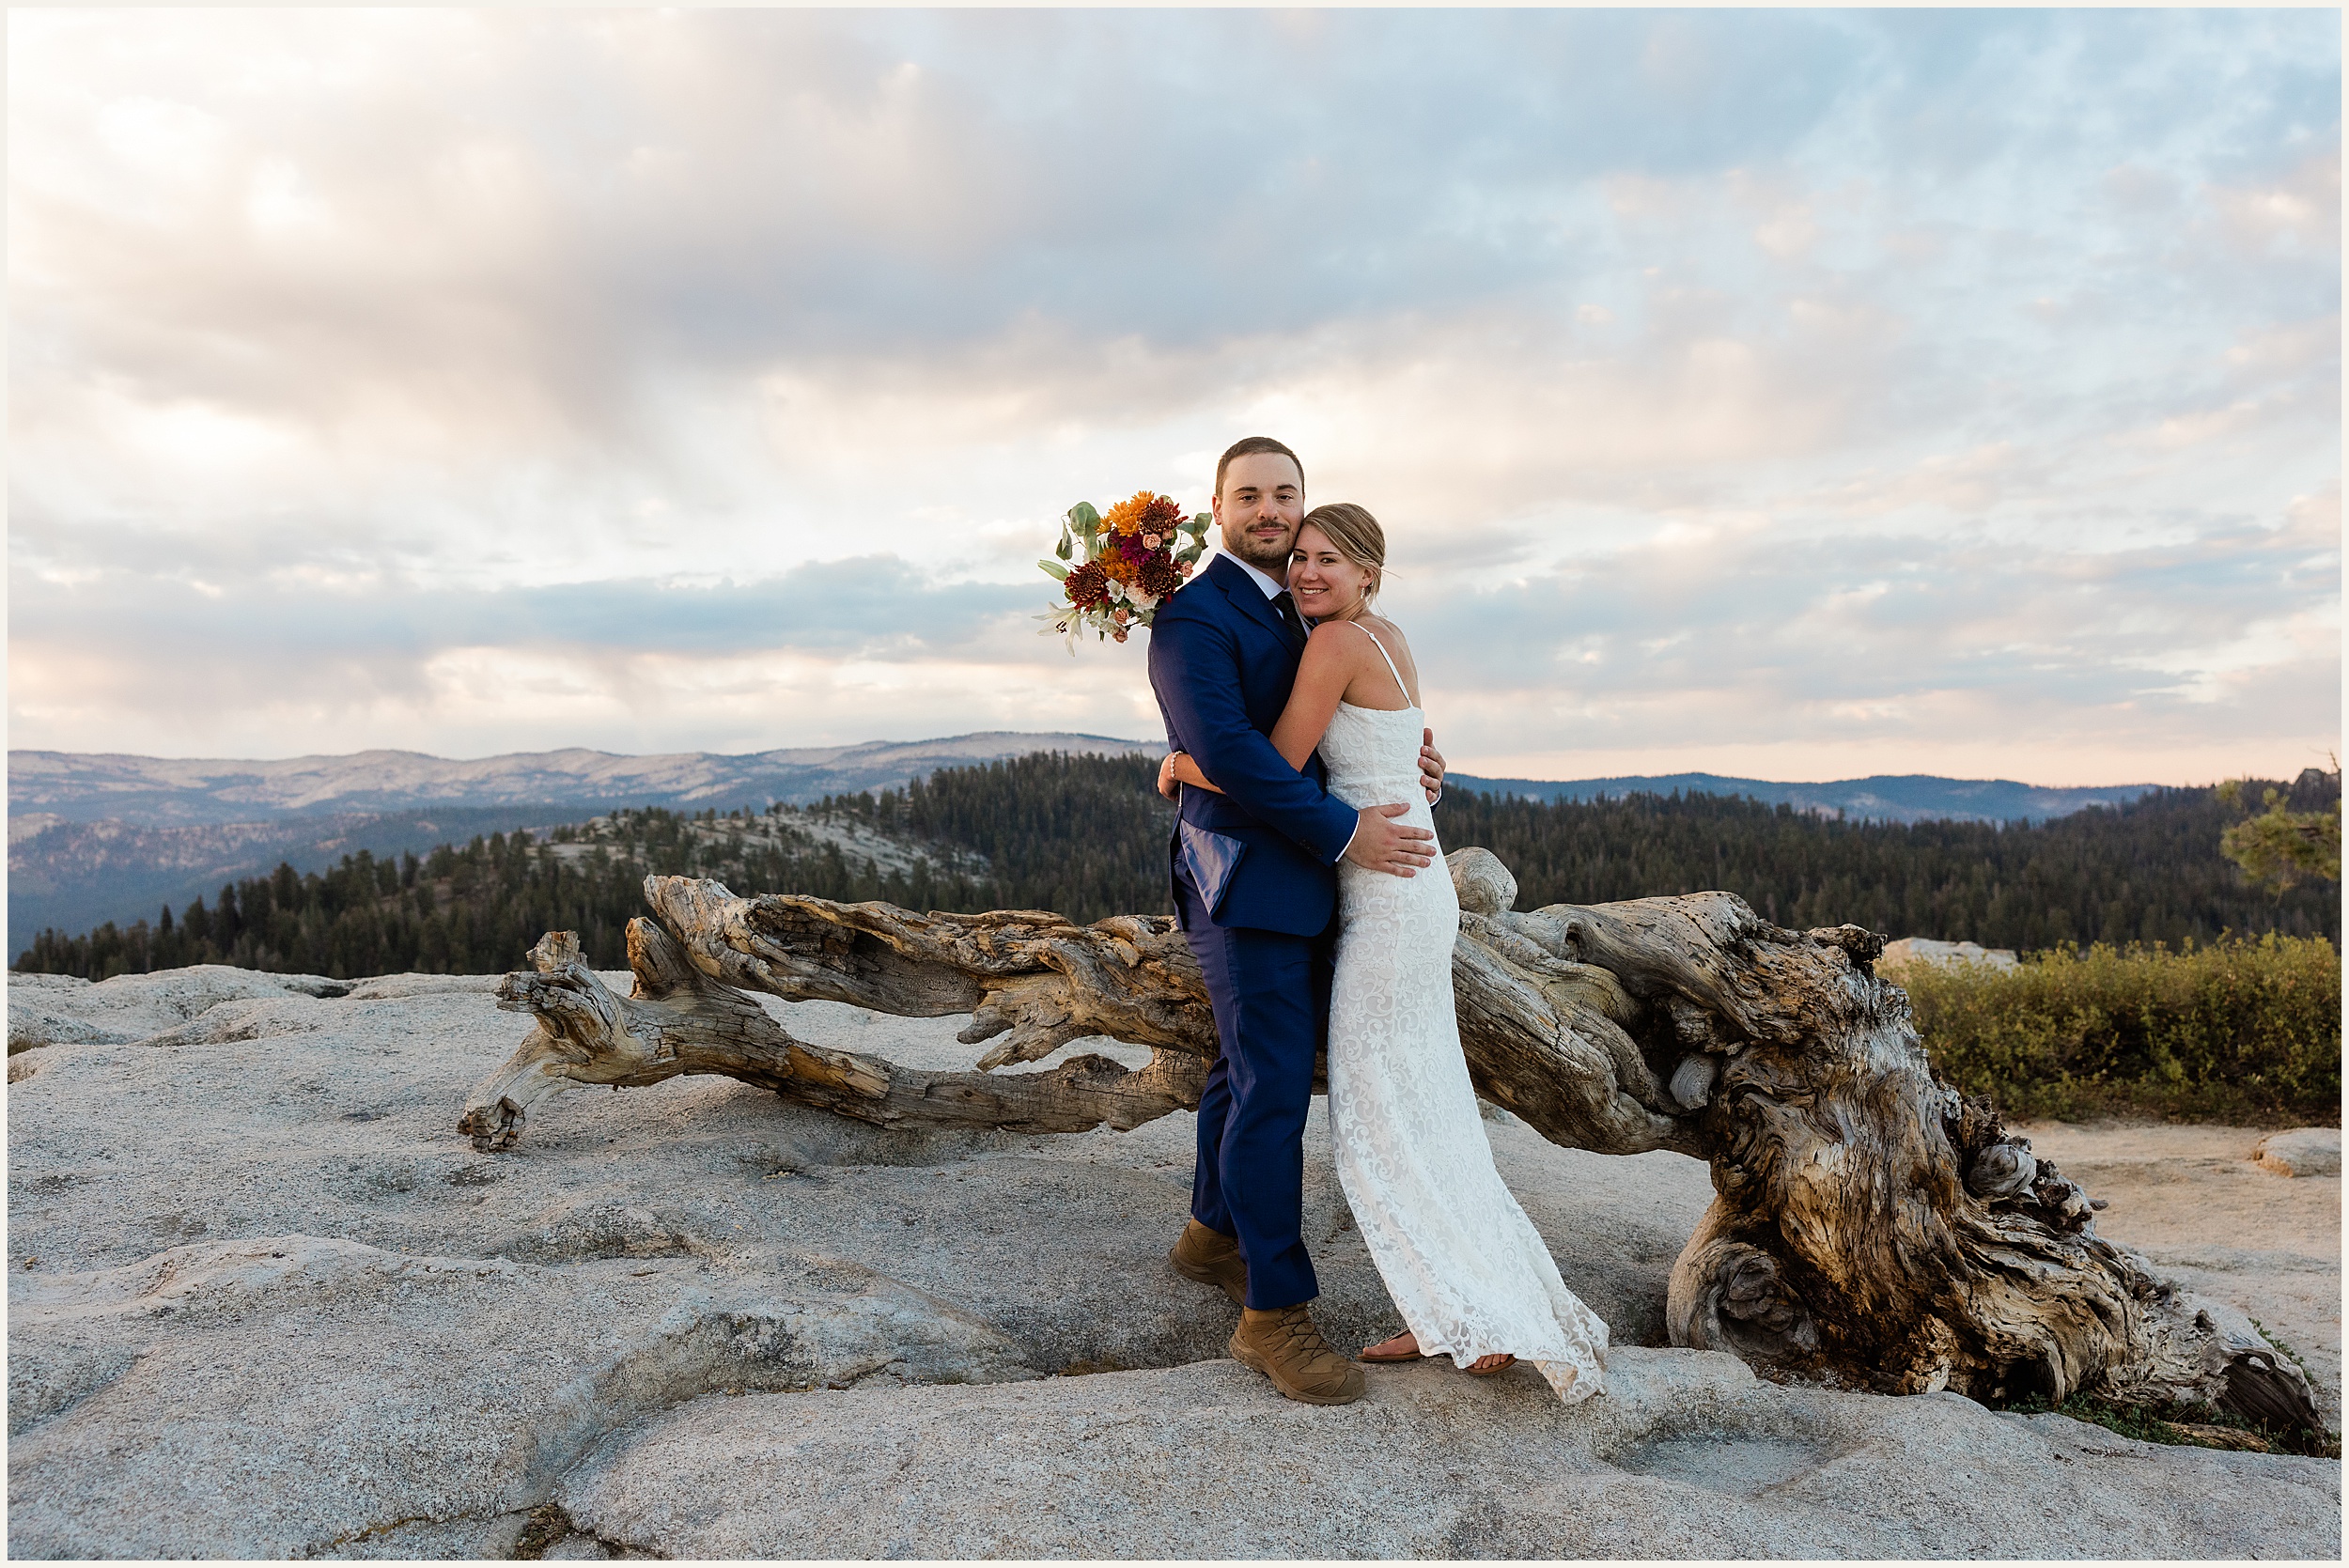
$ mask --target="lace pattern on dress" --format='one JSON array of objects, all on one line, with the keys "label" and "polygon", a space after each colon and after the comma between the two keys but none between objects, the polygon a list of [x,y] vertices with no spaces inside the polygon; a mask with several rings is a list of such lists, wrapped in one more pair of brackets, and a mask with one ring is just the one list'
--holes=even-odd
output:
[{"label": "lace pattern on dress", "polygon": [[[1344,864],[1340,868],[1341,926],[1330,1017],[1329,1094],[1339,1178],[1372,1258],[1424,1354],[1449,1354],[1462,1368],[1486,1354],[1509,1353],[1534,1364],[1569,1404],[1603,1392],[1607,1326],[1567,1289],[1547,1247],[1497,1172],[1459,1043],[1450,968],[1459,918],[1455,893],[1440,864],[1408,879]],[[1402,821],[1434,829],[1418,776],[1421,710],[1378,710],[1341,704],[1320,745],[1331,793],[1356,808],[1404,800],[1412,807]]]}]

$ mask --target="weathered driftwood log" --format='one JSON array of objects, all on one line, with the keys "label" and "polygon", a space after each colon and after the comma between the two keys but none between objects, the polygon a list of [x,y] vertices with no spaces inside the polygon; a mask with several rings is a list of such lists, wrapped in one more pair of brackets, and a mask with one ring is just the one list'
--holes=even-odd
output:
[{"label": "weathered driftwood log", "polygon": [[878,1058],[797,1041],[750,998],[700,973],[661,926],[638,918],[628,928],[629,956],[637,981],[631,998],[614,995],[585,965],[572,933],[550,933],[532,950],[533,970],[509,975],[498,992],[501,1008],[537,1014],[539,1028],[506,1064],[476,1089],[459,1126],[484,1151],[504,1151],[520,1141],[530,1107],[576,1083],[638,1088],[688,1073],[721,1074],[769,1088],[788,1099],[877,1124],[952,1125],[1040,1133],[1081,1131],[1105,1124],[1123,1130],[1196,1103],[1208,1063],[1195,1054],[1159,1053],[1139,1073],[1098,1055],[1078,1056],[1043,1074],[917,1073]]},{"label": "weathered driftwood log", "polygon": [[[1463,848],[1447,860],[1464,910],[1453,968],[1463,1047],[1478,1090],[1559,1144],[1610,1154],[1674,1149],[1710,1161],[1717,1198],[1671,1275],[1668,1320],[1674,1343],[1732,1351],[1763,1371],[1898,1393],[1947,1389],[1990,1400],[2090,1391],[2125,1400],[2209,1399],[2283,1428],[2316,1424],[2306,1379],[2266,1345],[2232,1334],[2129,1252],[2096,1235],[2087,1195],[2004,1127],[1994,1110],[1935,1079],[1903,992],[1872,971],[1884,939],[1852,925],[1798,933],[1766,923],[1734,894],[1709,893],[1515,912],[1512,877],[1488,852]],[[951,916],[780,894],[739,898],[714,881],[648,877],[652,918],[630,924],[634,996],[618,998],[587,971],[568,934],[551,934],[500,990],[500,1006],[537,1016],[538,1031],[472,1098],[460,1125],[484,1150],[512,1147],[533,1105],[570,1082],[639,1086],[682,1073],[723,1073],[833,1112],[879,1123],[998,1126],[1034,1133],[1131,1126],[1195,1102],[1217,1046],[1202,983],[1181,934],[1167,917],[1118,917],[1082,927],[1040,910]],[[918,1016],[970,1015],[963,1042],[996,1042],[971,1073],[926,1073],[794,1040],[745,991]],[[1044,1073],[989,1073],[1097,1035],[1151,1047],[1145,1069],[1082,1056]]]}]

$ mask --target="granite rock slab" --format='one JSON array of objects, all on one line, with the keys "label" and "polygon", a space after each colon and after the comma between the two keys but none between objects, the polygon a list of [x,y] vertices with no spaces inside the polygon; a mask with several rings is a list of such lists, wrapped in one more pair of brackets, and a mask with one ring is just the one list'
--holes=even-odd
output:
[{"label": "granite rock slab", "polygon": [[[1734,1359],[1657,1350],[1669,1265],[1711,1197],[1704,1167],[1669,1153],[1618,1159],[1552,1147],[1505,1114],[1487,1123],[1499,1163],[1575,1287],[1615,1328],[1615,1392],[1567,1411],[1530,1374],[1480,1381],[1431,1367],[1377,1370],[1362,1405],[1308,1411],[1222,1358],[1237,1312],[1221,1294],[1175,1277],[1162,1257],[1189,1209],[1190,1119],[1061,1138],[869,1128],[713,1078],[557,1096],[509,1155],[481,1155],[453,1128],[467,1093],[531,1027],[493,1006],[493,977],[397,976],[354,984],[191,970],[89,986],[11,978],[9,1134],[9,1548],[17,1556],[501,1557],[552,1517],[548,1555],[1269,1553],[1806,1555],[1961,1549],[1980,1503],[1945,1476],[1890,1492],[1894,1467],[1961,1452],[1981,1478],[2043,1477],[2030,1497],[2073,1514],[2101,1486],[2116,1535],[1999,1515],[1997,1549],[2061,1556],[2163,1541],[2175,1555],[2331,1555],[2339,1544],[2337,1464],[2131,1445],[2057,1417],[2028,1422],[1950,1399],[1897,1400],[1758,1383]],[[1336,1343],[1366,1343],[1400,1327],[1338,1191],[1320,1109],[1307,1129],[1306,1234],[1322,1279],[1317,1315]],[[957,1018],[901,1020],[829,1003],[769,1004],[799,1037],[932,1067],[970,1065]]]}]

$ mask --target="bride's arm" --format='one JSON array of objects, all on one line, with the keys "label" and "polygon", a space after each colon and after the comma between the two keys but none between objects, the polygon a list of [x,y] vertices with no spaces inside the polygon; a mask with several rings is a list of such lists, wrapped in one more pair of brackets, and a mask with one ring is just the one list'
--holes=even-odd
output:
[{"label": "bride's arm", "polygon": [[1162,761],[1157,784],[1160,794],[1170,800],[1179,800],[1178,784],[1187,784],[1219,794],[1223,792],[1208,779],[1188,753],[1178,751],[1170,753]]},{"label": "bride's arm", "polygon": [[[1356,671],[1358,649],[1348,649],[1346,630],[1334,623],[1316,629],[1310,637],[1288,702],[1269,738],[1289,766],[1300,769],[1317,746]],[[1173,800],[1177,783],[1221,793],[1188,753],[1175,752],[1162,761],[1159,782],[1159,792]]]},{"label": "bride's arm", "polygon": [[1315,628],[1309,638],[1289,699],[1270,737],[1273,746],[1292,767],[1301,769],[1317,746],[1360,666],[1365,634],[1361,629],[1331,621]]}]

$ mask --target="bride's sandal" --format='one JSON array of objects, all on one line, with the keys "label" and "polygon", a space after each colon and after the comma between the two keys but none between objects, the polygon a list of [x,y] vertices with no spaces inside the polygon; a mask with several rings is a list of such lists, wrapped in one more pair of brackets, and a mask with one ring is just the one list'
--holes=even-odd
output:
[{"label": "bride's sandal", "polygon": [[1498,1353],[1493,1356],[1482,1358],[1462,1370],[1474,1376],[1491,1376],[1505,1371],[1516,1364],[1517,1358],[1513,1354]]},{"label": "bride's sandal", "polygon": [[1366,1363],[1400,1363],[1424,1358],[1414,1335],[1408,1331],[1365,1348],[1359,1353],[1358,1358]]}]

